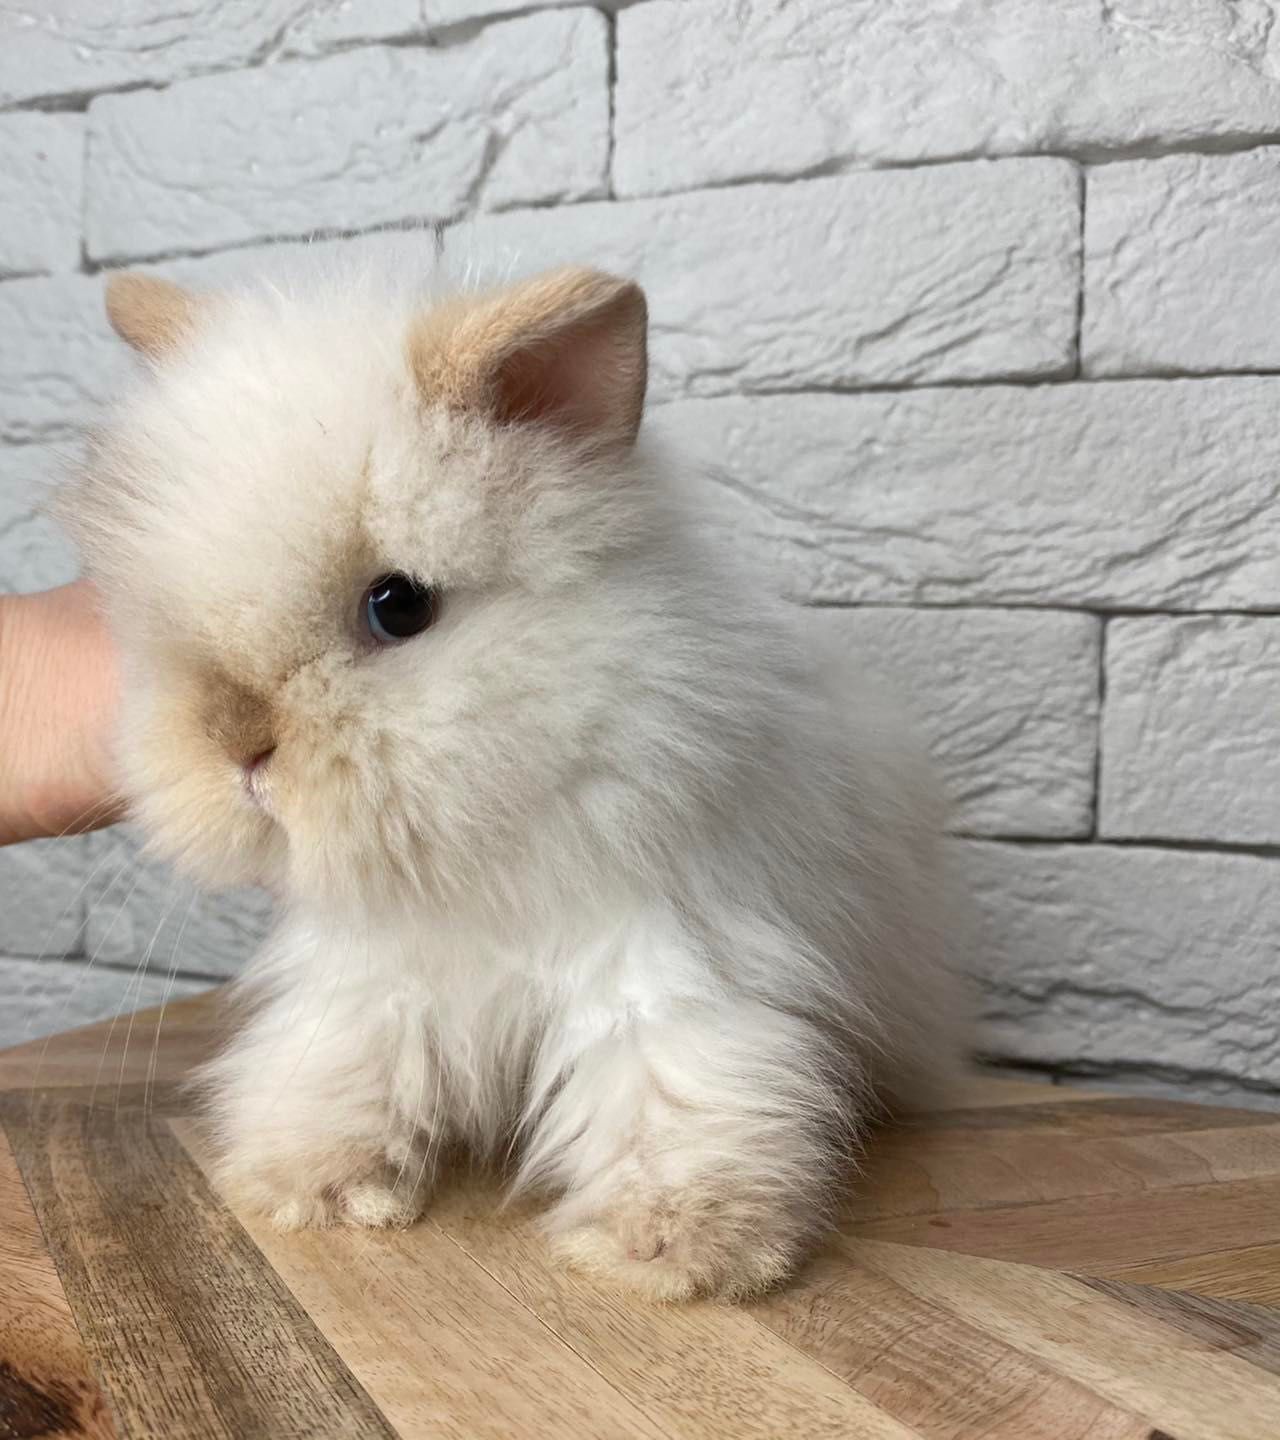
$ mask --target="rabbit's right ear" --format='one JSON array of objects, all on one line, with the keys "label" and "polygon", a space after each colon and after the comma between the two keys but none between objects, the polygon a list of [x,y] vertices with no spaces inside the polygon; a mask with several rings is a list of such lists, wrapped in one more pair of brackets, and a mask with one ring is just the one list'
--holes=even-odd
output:
[{"label": "rabbit's right ear", "polygon": [[167,280],[130,272],[111,275],[106,285],[105,300],[107,317],[116,333],[132,347],[153,361],[159,361],[175,353],[197,328],[200,313],[205,302],[202,297]]},{"label": "rabbit's right ear", "polygon": [[420,391],[426,402],[482,412],[502,424],[547,426],[606,447],[630,447],[640,425],[646,385],[647,308],[643,292],[636,283],[589,269],[570,266],[515,284],[493,293],[462,297],[424,316],[410,334],[410,358]]}]

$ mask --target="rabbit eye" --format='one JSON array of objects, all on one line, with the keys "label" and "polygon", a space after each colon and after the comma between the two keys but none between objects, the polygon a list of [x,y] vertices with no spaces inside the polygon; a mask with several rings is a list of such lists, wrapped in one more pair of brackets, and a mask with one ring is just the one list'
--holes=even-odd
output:
[{"label": "rabbit eye", "polygon": [[427,629],[435,620],[438,608],[438,595],[434,588],[422,585],[403,573],[392,573],[379,578],[366,592],[364,607],[366,622],[370,633],[377,643],[388,644],[409,638]]}]

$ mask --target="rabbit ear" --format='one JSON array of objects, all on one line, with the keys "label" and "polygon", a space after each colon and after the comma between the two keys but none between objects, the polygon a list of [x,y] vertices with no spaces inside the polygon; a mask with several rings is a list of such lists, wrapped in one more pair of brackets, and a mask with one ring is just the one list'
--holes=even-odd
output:
[{"label": "rabbit ear", "polygon": [[203,302],[200,297],[167,280],[130,272],[111,275],[106,285],[105,302],[108,319],[116,333],[135,349],[154,360],[162,359],[175,352],[196,327]]},{"label": "rabbit ear", "polygon": [[467,297],[432,311],[416,324],[409,340],[414,376],[425,401],[484,412],[503,424],[544,424],[604,446],[627,447],[633,443],[641,421],[647,374],[647,308],[643,291],[632,282],[585,268],[566,268],[480,297]]}]

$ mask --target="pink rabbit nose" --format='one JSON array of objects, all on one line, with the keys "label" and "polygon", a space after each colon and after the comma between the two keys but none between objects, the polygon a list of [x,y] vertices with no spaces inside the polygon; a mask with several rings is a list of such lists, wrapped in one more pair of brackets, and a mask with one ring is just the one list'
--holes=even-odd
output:
[{"label": "pink rabbit nose", "polygon": [[246,788],[254,799],[260,799],[263,771],[275,752],[275,745],[259,752],[243,765],[243,775]]}]

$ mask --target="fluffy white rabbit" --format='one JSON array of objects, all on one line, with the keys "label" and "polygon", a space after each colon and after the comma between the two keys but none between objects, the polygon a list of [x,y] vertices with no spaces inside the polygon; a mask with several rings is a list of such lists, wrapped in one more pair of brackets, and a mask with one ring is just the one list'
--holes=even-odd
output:
[{"label": "fluffy white rabbit", "polygon": [[148,359],[147,375],[103,426],[63,506],[118,639],[125,671],[119,778],[154,848],[209,884],[265,883],[280,899],[276,932],[244,976],[244,1023],[204,1075],[224,1187],[284,1225],[408,1223],[428,1201],[439,1155],[455,1143],[516,1160],[515,1182],[547,1192],[549,1230],[570,1258],[653,1298],[747,1294],[780,1281],[822,1232],[877,1098],[947,1071],[955,1054],[955,993],[945,973],[939,809],[928,767],[858,675],[841,676],[800,642],[793,612],[704,544],[681,499],[695,484],[676,460],[637,444],[646,380],[646,301],[632,282],[570,268],[497,290],[412,300],[349,277],[301,290],[196,295],[154,278],[118,275],[107,289],[111,322]]}]

